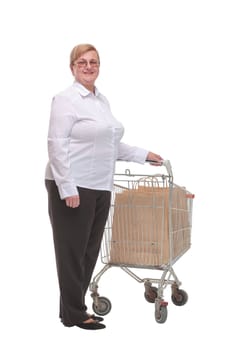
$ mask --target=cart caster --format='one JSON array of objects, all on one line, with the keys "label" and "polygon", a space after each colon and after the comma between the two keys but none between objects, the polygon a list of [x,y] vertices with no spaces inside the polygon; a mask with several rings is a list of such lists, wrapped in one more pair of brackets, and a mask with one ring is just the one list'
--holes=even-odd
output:
[{"label": "cart caster", "polygon": [[98,302],[93,302],[92,307],[94,312],[97,314],[102,316],[108,314],[111,310],[111,304],[110,300],[105,297],[97,297],[96,301]]},{"label": "cart caster", "polygon": [[157,298],[158,293],[156,292],[158,292],[158,288],[156,287],[147,287],[145,291],[144,296],[147,302],[152,303],[154,303],[156,298]]},{"label": "cart caster", "polygon": [[171,297],[172,301],[175,305],[180,306],[185,305],[188,300],[188,295],[184,290],[180,289],[174,289],[176,290],[172,293]]},{"label": "cart caster", "polygon": [[155,302],[155,318],[156,322],[161,324],[166,322],[168,313],[167,306],[168,303],[160,300]]}]

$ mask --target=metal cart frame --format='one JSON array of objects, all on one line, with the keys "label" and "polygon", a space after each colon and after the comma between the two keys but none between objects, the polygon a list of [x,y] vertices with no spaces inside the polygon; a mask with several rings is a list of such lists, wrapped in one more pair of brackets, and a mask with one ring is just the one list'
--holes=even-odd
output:
[{"label": "metal cart frame", "polygon": [[[101,248],[101,260],[105,265],[97,275],[93,279],[89,286],[93,303],[92,307],[95,313],[99,315],[107,315],[111,310],[112,305],[109,299],[99,295],[98,290],[99,281],[106,271],[113,267],[118,267],[139,283],[143,283],[145,288],[144,295],[145,299],[150,303],[154,303],[155,307],[155,320],[159,323],[164,323],[167,319],[167,308],[168,302],[164,300],[164,291],[169,284],[171,287],[171,298],[173,303],[178,306],[184,305],[188,300],[188,295],[184,290],[180,288],[181,283],[174,271],[173,266],[176,261],[190,248],[191,243],[175,256],[173,256],[174,247],[173,236],[174,219],[172,213],[172,199],[174,188],[184,191],[187,202],[188,228],[191,237],[192,217],[192,208],[194,195],[187,191],[184,187],[180,187],[174,184],[172,169],[170,161],[166,160],[163,164],[167,170],[167,174],[146,175],[142,174],[132,174],[128,168],[124,174],[115,174],[115,178],[114,185],[122,187],[119,183],[127,181],[127,190],[134,191],[135,184],[139,185],[142,181],[151,187],[156,183],[156,187],[164,187],[168,188],[168,217],[169,251],[168,261],[157,264],[141,264],[124,261],[111,261],[110,245],[112,241],[111,237],[113,228],[114,207],[116,199],[113,192],[112,202],[108,220],[106,226]],[[161,275],[160,278],[141,278],[132,271],[131,268],[153,269],[159,271]],[[161,226],[161,231],[165,228]]]}]

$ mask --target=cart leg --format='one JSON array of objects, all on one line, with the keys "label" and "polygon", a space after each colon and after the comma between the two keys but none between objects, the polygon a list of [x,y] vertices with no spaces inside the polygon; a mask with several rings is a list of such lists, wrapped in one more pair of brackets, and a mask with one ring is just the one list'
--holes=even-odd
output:
[{"label": "cart leg", "polygon": [[98,283],[103,274],[113,265],[108,264],[104,266],[104,267],[93,279],[93,280],[90,284],[89,288],[91,292],[91,296],[93,300],[93,304],[92,306],[95,313],[102,316],[107,314],[110,312],[111,308],[111,303],[109,299],[105,297],[101,296],[99,296],[98,289]]},{"label": "cart leg", "polygon": [[180,306],[185,305],[188,300],[188,296],[187,292],[182,289],[179,289],[179,286],[175,283],[174,283],[171,288],[172,289],[172,293],[171,297],[172,301],[175,305]]},{"label": "cart leg", "polygon": [[159,323],[165,323],[167,319],[167,313],[168,315],[167,307],[168,303],[162,299],[158,298],[156,298],[155,303],[155,320]]},{"label": "cart leg", "polygon": [[144,282],[145,292],[144,291],[144,296],[146,300],[147,301],[151,303],[154,303],[158,295],[157,292],[158,292],[158,288],[153,286],[151,282],[147,280],[147,281]]},{"label": "cart leg", "polygon": [[112,267],[110,264],[106,264],[101,270],[93,279],[89,286],[89,288],[91,292],[91,297],[92,297],[95,304],[99,303],[98,302],[98,296],[99,298],[98,289],[98,285],[99,281],[102,276],[108,269]]},{"label": "cart leg", "polygon": [[178,286],[175,282],[174,285],[173,283],[171,287],[172,291],[172,296],[173,294],[175,298],[176,297],[178,296]]}]

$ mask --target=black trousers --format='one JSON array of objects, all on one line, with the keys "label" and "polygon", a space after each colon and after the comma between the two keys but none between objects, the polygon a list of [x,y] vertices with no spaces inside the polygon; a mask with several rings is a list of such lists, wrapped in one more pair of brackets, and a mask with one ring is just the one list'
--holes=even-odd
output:
[{"label": "black trousers", "polygon": [[55,251],[57,271],[60,291],[60,317],[65,325],[70,326],[84,321],[89,318],[86,312],[85,297],[98,256],[105,225],[108,215],[110,204],[111,192],[107,191],[93,190],[78,187],[80,198],[80,206],[76,208],[67,207],[65,201],[60,199],[57,187],[54,180],[45,180],[46,187],[48,192],[48,207],[50,220],[52,225]]}]

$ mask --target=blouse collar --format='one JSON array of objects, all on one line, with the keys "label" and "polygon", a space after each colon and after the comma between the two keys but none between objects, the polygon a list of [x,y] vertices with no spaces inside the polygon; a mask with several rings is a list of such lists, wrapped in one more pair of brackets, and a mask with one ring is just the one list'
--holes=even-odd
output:
[{"label": "blouse collar", "polygon": [[[78,82],[76,81],[74,81],[73,85],[78,88],[80,94],[85,97],[86,96],[91,95],[89,94],[94,94],[84,86]],[[95,86],[95,90],[94,95],[97,96],[99,95],[99,92],[97,88]]]}]

